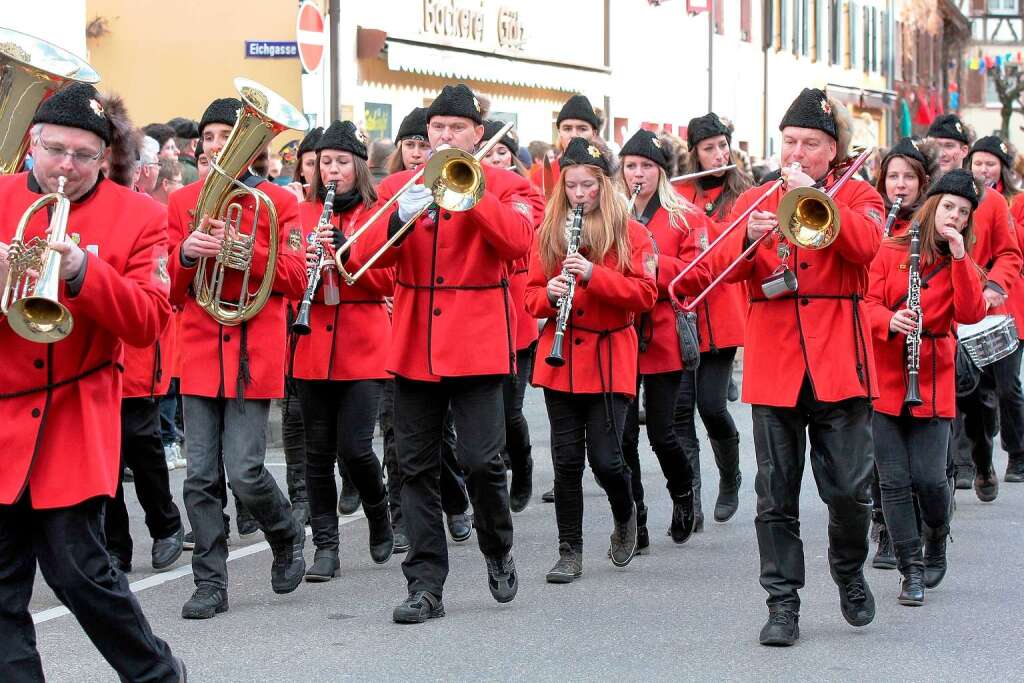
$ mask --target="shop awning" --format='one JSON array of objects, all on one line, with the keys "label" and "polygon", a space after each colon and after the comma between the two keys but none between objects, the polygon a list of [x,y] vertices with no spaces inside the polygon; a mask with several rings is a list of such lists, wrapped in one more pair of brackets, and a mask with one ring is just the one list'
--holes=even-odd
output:
[{"label": "shop awning", "polygon": [[461,78],[519,86],[542,88],[574,93],[607,91],[609,74],[604,70],[574,67],[481,54],[468,51],[442,48],[387,38],[386,43],[386,58],[389,69],[456,79]]},{"label": "shop awning", "polygon": [[883,109],[893,109],[897,101],[897,93],[890,90],[880,90],[847,86],[829,83],[826,87],[826,93],[834,97],[844,104],[856,106],[860,108]]}]

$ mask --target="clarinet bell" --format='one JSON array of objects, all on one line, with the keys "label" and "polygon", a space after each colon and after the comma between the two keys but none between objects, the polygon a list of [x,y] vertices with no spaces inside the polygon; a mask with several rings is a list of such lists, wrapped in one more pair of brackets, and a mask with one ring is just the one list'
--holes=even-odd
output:
[{"label": "clarinet bell", "polygon": [[295,319],[290,328],[293,333],[299,336],[305,336],[311,334],[310,317],[310,312],[311,306],[310,302],[303,301],[300,305]]},{"label": "clarinet bell", "polygon": [[922,405],[923,401],[920,395],[919,386],[915,376],[912,381],[909,381],[904,403],[909,407],[914,407]]},{"label": "clarinet bell", "polygon": [[565,360],[562,354],[564,335],[556,334],[554,338],[551,351],[545,360],[547,364],[553,367],[561,367],[565,365]]}]

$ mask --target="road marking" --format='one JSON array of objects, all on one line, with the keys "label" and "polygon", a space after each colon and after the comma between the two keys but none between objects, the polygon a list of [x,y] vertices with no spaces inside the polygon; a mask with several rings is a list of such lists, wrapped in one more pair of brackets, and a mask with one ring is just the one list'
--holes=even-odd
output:
[{"label": "road marking", "polygon": [[[152,575],[129,584],[131,592],[138,593],[144,590],[156,587],[177,579],[192,575],[192,568],[190,563],[170,571]],[[269,545],[265,540],[230,552],[226,562],[231,562],[270,549]],[[37,612],[32,615],[33,621],[36,625],[71,614],[69,610],[62,605]],[[339,518],[339,527],[361,519],[365,519],[365,515],[361,511],[352,515]],[[312,531],[307,526],[306,531],[306,537],[312,536]]]}]

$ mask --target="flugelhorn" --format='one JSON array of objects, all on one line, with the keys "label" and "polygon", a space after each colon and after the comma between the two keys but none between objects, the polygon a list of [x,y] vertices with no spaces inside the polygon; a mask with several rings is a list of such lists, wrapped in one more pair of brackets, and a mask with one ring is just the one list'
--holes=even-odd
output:
[{"label": "flugelhorn", "polygon": [[[58,299],[62,255],[49,246],[50,242],[57,243],[65,241],[70,202],[63,192],[65,179],[62,175],[57,191],[44,195],[31,204],[22,216],[10,245],[8,257],[9,267],[0,301],[0,308],[7,317],[11,329],[23,338],[36,343],[51,343],[60,341],[72,333],[73,319],[70,312]],[[24,234],[28,224],[36,213],[47,208],[51,203],[53,207],[48,235],[44,238],[36,237],[26,242]]]},{"label": "flugelhorn", "polygon": [[[351,286],[389,249],[405,235],[432,205],[454,212],[466,211],[474,207],[482,198],[485,187],[484,176],[480,161],[515,124],[509,121],[474,154],[454,148],[447,148],[434,153],[426,164],[407,180],[405,184],[372,215],[336,250],[335,259],[337,267],[344,280]],[[422,176],[424,186],[431,188],[433,201],[418,212],[407,221],[375,252],[361,266],[355,273],[349,273],[345,267],[345,256],[363,234],[383,215],[389,210],[402,194],[418,183]]]},{"label": "flugelhorn", "polygon": [[0,28],[0,175],[9,175],[19,171],[28,146],[31,122],[41,104],[67,82],[97,83],[101,78],[89,64],[67,51],[41,39],[6,28]]},{"label": "flugelhorn", "polygon": [[[237,325],[255,316],[267,302],[272,291],[279,241],[279,224],[277,211],[272,201],[263,191],[249,187],[238,180],[257,156],[277,134],[287,129],[306,131],[308,123],[300,111],[272,90],[248,79],[236,78],[234,84],[243,102],[235,124],[224,146],[211,162],[211,167],[200,193],[194,213],[194,229],[201,229],[202,218],[207,217],[225,221],[224,236],[219,255],[212,258],[200,258],[194,281],[195,298],[198,304],[220,323],[226,325]],[[262,280],[255,292],[249,291],[249,282],[261,208],[265,208],[268,215],[270,232],[267,262]],[[238,300],[227,301],[223,297],[225,279],[231,271],[242,273]],[[242,205],[239,198],[251,197],[255,203],[251,229],[247,234],[241,230]]]}]

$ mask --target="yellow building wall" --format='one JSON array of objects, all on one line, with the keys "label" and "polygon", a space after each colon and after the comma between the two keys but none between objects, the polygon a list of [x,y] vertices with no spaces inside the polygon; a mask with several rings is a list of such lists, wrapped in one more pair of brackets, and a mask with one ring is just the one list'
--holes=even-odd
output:
[{"label": "yellow building wall", "polygon": [[[132,119],[137,126],[183,116],[198,120],[209,103],[218,97],[237,97],[232,80],[242,75],[270,87],[301,110],[300,74],[301,68],[298,58],[258,59],[245,57],[245,40],[295,41],[297,0],[172,0],[86,0],[86,15],[89,22],[101,19],[106,24],[106,34],[87,40],[88,60],[101,75],[100,92],[113,91],[123,96]],[[282,133],[274,144],[275,148],[297,134]]]}]

